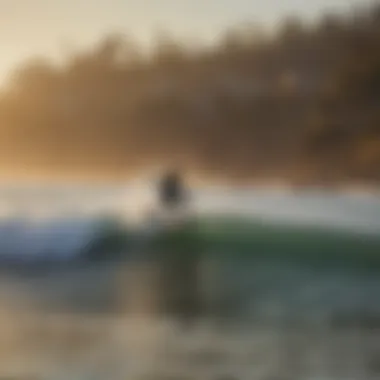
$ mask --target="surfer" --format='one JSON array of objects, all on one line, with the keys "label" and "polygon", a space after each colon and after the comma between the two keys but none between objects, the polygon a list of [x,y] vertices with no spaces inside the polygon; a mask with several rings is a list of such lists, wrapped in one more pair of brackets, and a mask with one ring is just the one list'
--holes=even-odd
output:
[{"label": "surfer", "polygon": [[186,198],[186,193],[183,181],[181,177],[177,171],[173,170],[163,175],[159,184],[159,200],[162,206],[166,209],[172,210],[184,204]]},{"label": "surfer", "polygon": [[164,308],[166,312],[173,313],[178,317],[186,319],[197,314],[199,305],[198,282],[198,277],[197,273],[199,249],[193,244],[197,241],[193,238],[188,238],[193,227],[190,216],[187,212],[188,200],[188,193],[183,180],[179,172],[174,170],[169,170],[161,178],[158,185],[158,192],[159,202],[162,210],[166,215],[165,219],[166,221],[164,230],[161,236],[165,242],[162,247],[163,249],[159,255],[161,264],[161,290],[164,301]]}]

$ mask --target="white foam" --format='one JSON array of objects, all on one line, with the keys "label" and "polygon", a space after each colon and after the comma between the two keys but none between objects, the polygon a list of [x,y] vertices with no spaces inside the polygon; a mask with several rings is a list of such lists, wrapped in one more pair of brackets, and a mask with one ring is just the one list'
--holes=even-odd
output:
[{"label": "white foam", "polygon": [[[130,224],[134,219],[143,224],[150,210],[154,209],[155,199],[152,183],[142,182],[127,187],[119,186],[87,187],[73,186],[37,188],[39,187],[0,188],[0,255],[24,258],[49,256],[64,259],[75,256],[93,239],[98,232],[94,225],[94,220],[105,213],[119,216],[123,215]],[[274,222],[306,224],[331,228],[342,228],[356,231],[380,234],[380,198],[374,194],[341,193],[324,191],[318,189],[300,192],[293,192],[262,188],[237,190],[219,187],[194,191],[194,210],[200,214],[234,214],[261,218]]]}]

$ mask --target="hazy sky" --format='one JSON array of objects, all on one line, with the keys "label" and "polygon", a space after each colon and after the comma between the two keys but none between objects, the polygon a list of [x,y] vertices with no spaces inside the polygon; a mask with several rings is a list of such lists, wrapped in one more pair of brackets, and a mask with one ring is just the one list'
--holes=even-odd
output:
[{"label": "hazy sky", "polygon": [[9,70],[21,61],[31,56],[38,55],[60,56],[64,44],[82,45],[91,43],[105,33],[115,31],[127,32],[142,40],[149,40],[155,30],[164,28],[180,36],[213,39],[223,27],[242,21],[255,20],[265,25],[272,25],[280,18],[289,14],[297,14],[309,19],[317,16],[324,11],[346,11],[356,4],[364,4],[372,0],[0,0],[0,82],[4,80]]}]

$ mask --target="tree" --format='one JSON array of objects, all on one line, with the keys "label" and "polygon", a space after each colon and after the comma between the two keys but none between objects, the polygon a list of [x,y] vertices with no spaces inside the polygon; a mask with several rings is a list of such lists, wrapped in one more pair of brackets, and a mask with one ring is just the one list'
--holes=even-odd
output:
[{"label": "tree", "polygon": [[152,61],[158,64],[169,65],[173,63],[184,62],[188,55],[183,45],[179,42],[175,40],[173,36],[169,33],[165,31],[158,31],[154,37],[152,57]]},{"label": "tree", "polygon": [[46,90],[54,84],[59,75],[58,70],[47,60],[43,58],[33,58],[23,64],[13,72],[7,85],[8,90],[24,92],[27,91],[35,96],[42,91]]}]

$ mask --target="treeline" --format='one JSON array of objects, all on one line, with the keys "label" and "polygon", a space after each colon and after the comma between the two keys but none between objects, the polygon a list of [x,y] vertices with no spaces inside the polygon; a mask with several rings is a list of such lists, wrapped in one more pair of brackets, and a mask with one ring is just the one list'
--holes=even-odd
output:
[{"label": "treeline", "polygon": [[343,16],[327,15],[313,25],[306,25],[299,19],[287,19],[275,35],[263,32],[253,25],[245,25],[229,30],[212,46],[202,48],[184,44],[167,35],[160,35],[153,49],[148,55],[131,40],[119,34],[109,35],[88,50],[71,53],[63,63],[56,65],[46,59],[33,59],[15,70],[1,94],[0,103],[0,168],[23,169],[29,171],[42,169],[52,173],[64,170],[113,176],[124,175],[134,169],[170,160],[195,172],[232,178],[251,178],[256,179],[283,178],[304,182],[330,182],[353,179],[362,180],[380,180],[380,6]]}]

